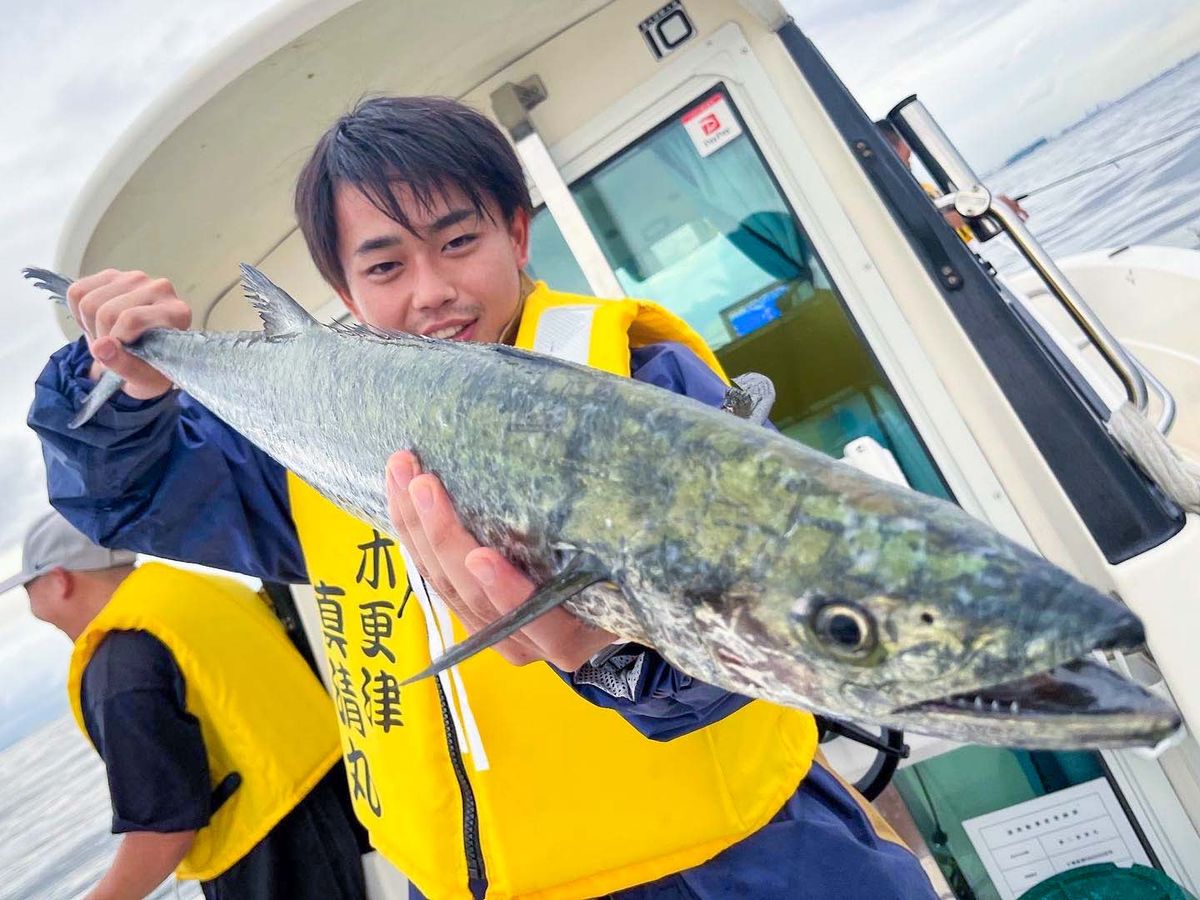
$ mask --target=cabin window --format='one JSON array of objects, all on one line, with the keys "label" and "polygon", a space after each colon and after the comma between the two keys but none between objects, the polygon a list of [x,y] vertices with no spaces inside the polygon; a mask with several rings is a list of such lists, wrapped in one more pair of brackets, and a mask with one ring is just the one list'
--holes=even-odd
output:
[{"label": "cabin window", "polygon": [[[720,86],[702,96],[571,185],[572,193],[627,295],[658,301],[688,321],[710,344],[731,376],[754,370],[772,377],[779,395],[771,419],[783,433],[839,458],[849,442],[868,436],[893,455],[910,486],[941,497],[950,494],[885,376],[851,319],[832,282],[725,89]],[[530,274],[560,290],[586,294],[590,290],[547,209],[540,208],[532,222]]]}]

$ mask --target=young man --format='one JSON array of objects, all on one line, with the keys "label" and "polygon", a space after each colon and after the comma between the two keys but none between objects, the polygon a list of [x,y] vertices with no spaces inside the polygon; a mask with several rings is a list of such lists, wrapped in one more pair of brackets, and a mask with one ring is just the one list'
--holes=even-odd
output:
[{"label": "young man", "polygon": [[[167,281],[109,270],[80,280],[67,298],[88,338],[56,353],[40,379],[30,421],[44,441],[53,501],[79,526],[102,541],[315,586],[358,814],[378,847],[429,897],[535,896],[542,897],[930,897],[931,888],[915,859],[853,793],[817,762],[812,717],[746,699],[692,680],[643,646],[623,645],[559,610],[444,676],[394,691],[396,679],[423,667],[433,654],[521,602],[534,587],[518,568],[471,538],[439,483],[405,447],[388,464],[390,506],[409,566],[408,589],[392,570],[389,540],[331,505],[121,348],[151,325],[187,327],[190,313]],[[438,97],[367,100],[324,134],[298,180],[297,216],[316,266],[357,319],[374,326],[442,338],[538,346],[542,329],[569,310],[590,363],[717,405],[727,386],[713,355],[689,327],[653,304],[574,297],[528,282],[522,272],[528,258],[530,201],[519,163],[506,139],[483,115]],[[83,429],[66,429],[80,399],[105,365],[128,378],[127,390]]]},{"label": "young man", "polygon": [[67,682],[75,720],[105,762],[113,811],[113,832],[125,834],[111,866],[87,897],[91,900],[133,900],[146,896],[173,871],[182,879],[199,879],[206,898],[361,900],[366,894],[354,821],[345,807],[336,728],[324,691],[261,599],[243,585],[150,562],[134,569],[134,553],[97,547],[59,515],[51,512],[33,525],[25,540],[22,571],[0,585],[0,593],[24,584],[34,616],[58,628],[75,643]]}]

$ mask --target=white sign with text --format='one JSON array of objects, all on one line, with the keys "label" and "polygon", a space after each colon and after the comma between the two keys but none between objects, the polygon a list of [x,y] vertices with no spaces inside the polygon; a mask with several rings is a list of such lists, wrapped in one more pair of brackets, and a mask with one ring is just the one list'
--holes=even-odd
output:
[{"label": "white sign with text", "polygon": [[1118,866],[1150,863],[1111,786],[1103,777],[964,821],[963,826],[1002,900],[1017,900],[1025,891],[1052,875],[1083,865],[1112,862]]}]

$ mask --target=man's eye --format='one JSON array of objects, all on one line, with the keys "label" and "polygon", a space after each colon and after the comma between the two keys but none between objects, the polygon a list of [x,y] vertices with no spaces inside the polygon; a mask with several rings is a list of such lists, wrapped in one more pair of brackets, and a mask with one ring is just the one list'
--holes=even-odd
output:
[{"label": "man's eye", "polygon": [[399,263],[392,261],[387,262],[383,262],[370,266],[367,270],[367,274],[371,276],[387,274],[393,271],[399,267]]},{"label": "man's eye", "polygon": [[474,233],[468,233],[459,236],[449,241],[446,245],[446,249],[460,249],[469,245],[477,239],[478,235]]}]

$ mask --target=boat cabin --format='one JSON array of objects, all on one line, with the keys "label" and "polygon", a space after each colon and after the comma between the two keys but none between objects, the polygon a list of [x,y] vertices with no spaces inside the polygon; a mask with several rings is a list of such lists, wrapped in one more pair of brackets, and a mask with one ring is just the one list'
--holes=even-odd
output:
[{"label": "boat cabin", "polygon": [[[536,202],[529,273],[564,291],[655,299],[685,318],[709,343],[731,375],[755,370],[771,377],[779,394],[771,418],[782,433],[873,473],[949,500],[1131,606],[1147,624],[1148,650],[1107,661],[1170,694],[1194,730],[1200,728],[1200,526],[1110,437],[1104,419],[1125,401],[1159,424],[1172,395],[1096,316],[1030,236],[1008,228],[972,171],[918,100],[899,103],[891,116],[950,203],[969,216],[980,239],[1008,229],[1013,242],[1030,241],[1031,274],[1008,286],[953,230],[819,52],[775,0],[358,0],[286,0],[212,54],[146,112],[88,184],[71,216],[55,265],[70,275],[116,266],[165,275],[194,306],[194,327],[211,330],[258,329],[238,283],[238,262],[256,264],[324,321],[346,312],[311,264],[291,211],[294,180],[316,137],[366,94],[440,94],[458,98],[493,117],[514,139]],[[1139,864],[1200,895],[1200,749],[1192,735],[1158,752],[1036,752],[965,746],[906,734],[909,747],[884,801],[959,896],[1010,898],[1084,862]],[[850,779],[880,774],[876,750],[836,737],[824,748]],[[324,650],[311,591],[295,590],[319,662]],[[1089,834],[1057,827],[1070,814],[1096,824]],[[383,873],[373,889],[379,897],[402,896]],[[1190,427],[1196,412],[1178,409],[1179,422]]]}]

